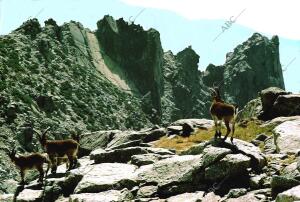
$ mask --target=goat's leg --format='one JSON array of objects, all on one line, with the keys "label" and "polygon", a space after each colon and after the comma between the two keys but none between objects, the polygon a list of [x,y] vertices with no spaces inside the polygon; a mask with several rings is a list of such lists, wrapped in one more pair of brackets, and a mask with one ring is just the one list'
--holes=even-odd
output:
[{"label": "goat's leg", "polygon": [[225,141],[230,133],[231,131],[230,127],[229,122],[228,120],[224,120],[227,130],[225,137],[224,136],[223,141]]},{"label": "goat's leg", "polygon": [[232,128],[231,141],[233,144],[233,138],[235,130],[235,120],[233,120],[232,124]]},{"label": "goat's leg", "polygon": [[23,185],[25,184],[24,175],[25,175],[25,171],[24,170],[20,170],[21,180],[20,184]]},{"label": "goat's leg", "polygon": [[51,173],[54,174],[56,173],[57,169],[57,160],[55,156],[53,155],[49,155],[49,156],[51,163]]},{"label": "goat's leg", "polygon": [[40,174],[38,182],[42,182],[41,183],[43,182],[44,174],[43,166],[42,165],[37,168]]},{"label": "goat's leg", "polygon": [[74,160],[72,155],[68,155],[69,165],[69,167],[67,171],[70,171],[73,167]]},{"label": "goat's leg", "polygon": [[219,120],[219,124],[218,135],[220,139],[222,134],[221,132],[222,124],[222,120]]},{"label": "goat's leg", "polygon": [[77,165],[78,162],[77,157],[78,156],[73,156],[73,169],[75,169]]},{"label": "goat's leg", "polygon": [[215,127],[215,135],[214,136],[216,140],[218,136],[219,136],[218,129],[218,120],[214,117],[213,116]]}]

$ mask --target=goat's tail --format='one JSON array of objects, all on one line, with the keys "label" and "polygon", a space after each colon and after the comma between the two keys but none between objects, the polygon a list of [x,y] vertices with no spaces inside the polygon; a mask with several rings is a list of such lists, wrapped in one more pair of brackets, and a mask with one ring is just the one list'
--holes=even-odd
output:
[{"label": "goat's tail", "polygon": [[233,119],[232,122],[232,131],[231,142],[233,142],[233,137],[235,130],[235,124],[238,113],[238,106],[235,106]]}]

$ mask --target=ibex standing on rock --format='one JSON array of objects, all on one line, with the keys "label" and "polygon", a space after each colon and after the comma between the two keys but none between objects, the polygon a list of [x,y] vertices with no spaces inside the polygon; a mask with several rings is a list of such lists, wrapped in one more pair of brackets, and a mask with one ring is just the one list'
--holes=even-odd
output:
[{"label": "ibex standing on rock", "polygon": [[8,152],[8,156],[9,156],[11,160],[16,166],[20,171],[21,177],[21,184],[25,184],[25,180],[24,179],[25,173],[27,170],[31,170],[35,169],[39,171],[40,174],[38,182],[43,182],[44,175],[43,164],[45,163],[49,164],[48,165],[46,173],[48,172],[50,162],[47,156],[48,155],[43,155],[39,153],[37,153],[26,155],[20,155],[16,156],[16,152],[14,149],[10,152]]},{"label": "ibex standing on rock", "polygon": [[238,109],[238,108],[233,105],[225,103],[221,98],[219,90],[217,87],[209,88],[212,92],[212,103],[210,109],[210,113],[215,123],[215,130],[216,130],[215,134],[215,138],[220,137],[221,139],[221,128],[222,122],[223,120],[225,124],[227,129],[227,133],[223,139],[224,142],[226,140],[231,131],[230,126],[230,121],[232,124],[232,131],[231,142],[233,142],[233,138],[235,127],[235,121]]},{"label": "ibex standing on rock", "polygon": [[77,163],[77,157],[79,146],[79,136],[75,138],[76,140],[72,139],[62,140],[47,140],[46,138],[46,134],[50,127],[49,127],[41,134],[35,130],[34,131],[38,134],[39,140],[46,153],[48,154],[51,162],[51,173],[56,173],[57,167],[57,158],[59,157],[63,157],[67,156],[67,157],[69,161],[69,166],[68,170],[74,169]]}]

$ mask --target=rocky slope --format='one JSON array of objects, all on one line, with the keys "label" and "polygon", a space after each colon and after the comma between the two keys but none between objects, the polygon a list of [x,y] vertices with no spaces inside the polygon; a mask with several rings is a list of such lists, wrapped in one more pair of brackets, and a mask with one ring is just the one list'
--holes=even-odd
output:
[{"label": "rocky slope", "polygon": [[[268,137],[259,134],[255,140],[265,142],[265,147],[263,151],[253,144],[234,138],[234,144],[213,139],[199,143],[179,154],[172,150],[164,148],[156,148],[152,146],[152,142],[167,134],[167,128],[151,128],[140,131],[102,131],[85,134],[82,140],[81,146],[91,153],[79,159],[79,166],[67,173],[64,165],[59,166],[57,174],[48,175],[44,186],[34,181],[24,186],[18,186],[16,181],[10,180],[4,181],[6,188],[6,194],[0,195],[1,201],[54,201],[58,202],[69,201],[83,201],[87,202],[96,201],[169,201],[173,202],[190,201],[269,201],[273,200],[286,202],[300,199],[298,192],[300,184],[299,177],[299,142],[300,116],[280,117],[264,124],[274,125],[274,132],[272,136]],[[204,119],[186,119],[173,122],[173,126],[180,124],[191,124],[194,130],[203,130],[205,125],[206,130],[212,128],[213,123]],[[285,142],[287,134],[290,138],[289,142]],[[100,141],[91,143],[95,139]],[[274,147],[274,151],[267,149]],[[293,147],[287,145],[293,143]],[[277,144],[279,150],[275,149]]]}]

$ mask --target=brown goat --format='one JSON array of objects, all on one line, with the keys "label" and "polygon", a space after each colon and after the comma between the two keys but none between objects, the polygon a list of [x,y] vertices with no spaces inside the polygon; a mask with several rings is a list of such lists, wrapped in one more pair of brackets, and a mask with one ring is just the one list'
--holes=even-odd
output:
[{"label": "brown goat", "polygon": [[73,139],[59,140],[47,140],[46,137],[46,133],[50,128],[49,126],[41,135],[38,131],[33,130],[38,134],[39,140],[43,148],[48,155],[51,162],[51,173],[56,173],[57,167],[57,158],[67,156],[70,165],[69,166],[68,171],[76,167],[77,161],[77,157],[79,146],[79,142],[78,144],[79,139],[78,137],[78,141],[77,141]]},{"label": "brown goat", "polygon": [[16,152],[14,149],[10,152],[8,152],[8,156],[9,156],[11,160],[16,166],[20,171],[21,177],[21,184],[25,184],[25,180],[24,179],[25,173],[27,170],[31,170],[35,169],[39,171],[40,174],[38,182],[43,182],[44,175],[43,164],[45,163],[49,164],[48,165],[46,173],[48,172],[50,162],[47,156],[39,153],[35,153],[27,155],[20,155],[16,156]]},{"label": "brown goat", "polygon": [[223,120],[227,129],[227,133],[223,139],[224,142],[226,140],[231,131],[230,126],[230,121],[232,124],[232,131],[231,142],[233,142],[233,137],[235,129],[235,121],[238,109],[238,108],[233,105],[225,103],[221,98],[220,94],[219,89],[215,87],[213,90],[211,87],[212,92],[212,96],[213,100],[210,109],[210,113],[215,123],[215,127],[216,131],[215,134],[215,138],[220,137],[221,139],[221,128],[222,120]]}]

